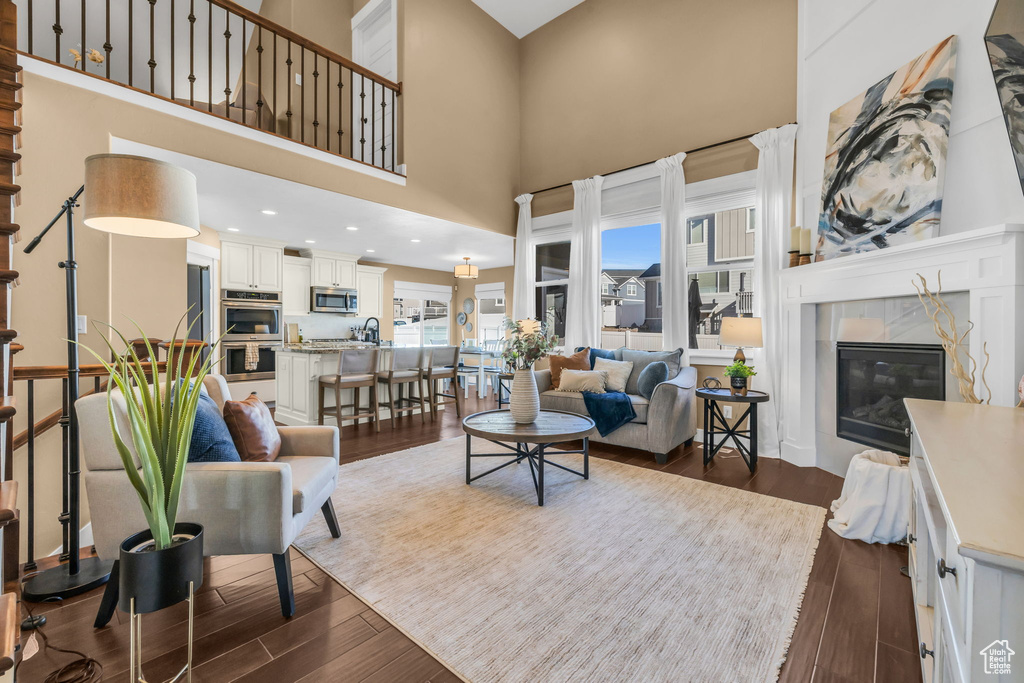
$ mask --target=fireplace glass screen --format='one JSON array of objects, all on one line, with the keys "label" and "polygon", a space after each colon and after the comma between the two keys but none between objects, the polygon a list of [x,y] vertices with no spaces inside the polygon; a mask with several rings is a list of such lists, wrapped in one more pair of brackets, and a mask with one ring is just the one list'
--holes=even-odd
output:
[{"label": "fireplace glass screen", "polygon": [[837,348],[837,436],[877,448],[909,455],[910,438],[909,433],[910,422],[903,402],[904,398],[945,400],[945,355],[940,345],[924,345],[839,342]]}]

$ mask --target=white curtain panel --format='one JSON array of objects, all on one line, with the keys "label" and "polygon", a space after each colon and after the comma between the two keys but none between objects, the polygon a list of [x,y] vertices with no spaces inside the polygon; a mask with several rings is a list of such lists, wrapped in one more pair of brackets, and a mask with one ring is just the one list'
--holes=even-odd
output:
[{"label": "white curtain panel", "polygon": [[661,195],[661,263],[663,348],[670,351],[679,348],[688,349],[688,311],[686,255],[685,200],[685,175],[682,165],[687,153],[680,153],[655,162],[660,175]]},{"label": "white curtain panel", "polygon": [[519,204],[519,209],[515,248],[514,280],[512,298],[512,319],[517,320],[536,318],[534,281],[535,275],[535,253],[532,241],[532,194],[524,194],[517,197],[515,201]]},{"label": "white curtain panel", "polygon": [[754,315],[762,319],[764,347],[752,353],[758,372],[754,379],[752,388],[770,393],[770,401],[759,406],[758,453],[770,457],[778,457],[783,433],[779,408],[782,398],[779,394],[783,366],[782,309],[780,291],[780,274],[786,263],[789,231],[791,227],[795,137],[798,128],[796,124],[764,131],[753,136],[750,141],[760,150],[756,178],[755,211],[755,261],[754,266],[755,302]]},{"label": "white curtain panel", "polygon": [[588,179],[573,181],[574,201],[567,301],[565,344],[568,351],[584,346],[600,347],[601,329],[600,279],[601,265],[601,188],[604,180],[600,175]]}]

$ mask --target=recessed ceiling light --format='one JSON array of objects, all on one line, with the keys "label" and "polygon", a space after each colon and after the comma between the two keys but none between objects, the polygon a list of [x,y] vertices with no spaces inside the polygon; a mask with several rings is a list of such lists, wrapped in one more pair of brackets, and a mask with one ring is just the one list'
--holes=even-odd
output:
[{"label": "recessed ceiling light", "polygon": [[228,231],[235,232],[239,232],[239,229],[234,227],[230,227],[229,226]]},{"label": "recessed ceiling light", "polygon": [[314,244],[315,242],[315,240],[305,240],[305,243],[310,244]]},{"label": "recessed ceiling light", "polygon": [[367,249],[366,252],[369,253],[373,253],[376,251],[373,249]]},{"label": "recessed ceiling light", "polygon": [[355,226],[348,226],[347,225],[346,230],[352,231],[356,231],[360,229],[359,228]]},{"label": "recessed ceiling light", "polygon": [[277,215],[278,211],[267,209],[265,209],[260,212],[266,215]]},{"label": "recessed ceiling light", "polygon": [[416,243],[418,243],[422,241],[419,239],[412,239],[411,242]]}]

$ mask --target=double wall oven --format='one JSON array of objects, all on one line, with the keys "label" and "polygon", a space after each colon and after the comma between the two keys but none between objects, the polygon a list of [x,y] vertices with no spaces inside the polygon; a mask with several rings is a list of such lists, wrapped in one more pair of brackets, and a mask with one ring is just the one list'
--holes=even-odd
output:
[{"label": "double wall oven", "polygon": [[[283,344],[283,309],[280,292],[223,290],[221,301],[221,318],[224,334],[222,343],[223,359],[223,373],[227,381],[274,379],[276,367],[276,352]],[[254,350],[253,354],[248,353],[250,347]]]}]

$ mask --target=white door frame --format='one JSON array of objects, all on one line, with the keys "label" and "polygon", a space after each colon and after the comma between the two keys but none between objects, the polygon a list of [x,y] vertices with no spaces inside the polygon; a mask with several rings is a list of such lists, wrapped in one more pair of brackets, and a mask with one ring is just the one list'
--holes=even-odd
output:
[{"label": "white door frame", "polygon": [[[211,334],[212,340],[206,340],[210,343],[220,337],[219,285],[220,281],[219,265],[220,255],[220,249],[189,239],[187,243],[187,264],[208,267],[210,271],[210,289],[208,305],[211,312]],[[216,372],[216,361],[211,371]]]},{"label": "white door frame", "polygon": [[[398,59],[397,0],[371,0],[351,19],[352,31],[352,59],[355,63],[368,68],[364,33],[386,13],[390,18],[389,38],[391,45],[391,59],[385,70],[376,70],[380,75],[393,81],[398,81]],[[365,162],[365,150],[356,148],[356,141],[365,137],[363,126],[373,127],[373,123],[365,124],[353,116],[352,129],[352,157]],[[353,79],[350,90],[353,115],[362,108],[359,95],[362,90],[356,90],[356,74],[352,73]],[[377,111],[373,85],[369,97],[369,121],[373,121]],[[389,138],[389,122],[382,119],[380,135],[384,138]],[[369,145],[372,160],[376,144],[375,135],[371,134]],[[394,131],[390,131],[390,144],[394,145]]]}]

